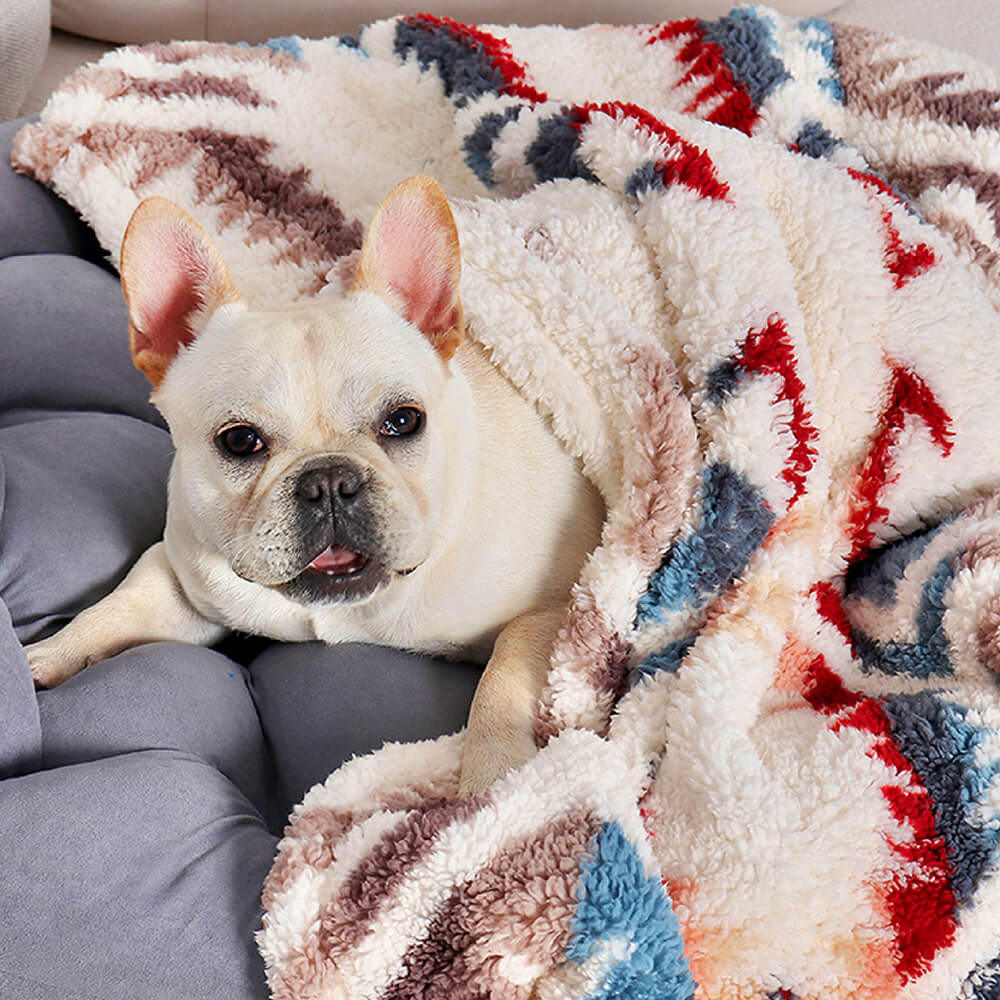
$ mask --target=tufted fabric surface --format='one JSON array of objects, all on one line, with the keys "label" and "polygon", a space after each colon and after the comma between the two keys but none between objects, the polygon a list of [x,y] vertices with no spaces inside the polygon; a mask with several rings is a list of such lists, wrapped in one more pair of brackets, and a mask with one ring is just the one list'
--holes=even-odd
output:
[{"label": "tufted fabric surface", "polygon": [[50,0],[5,0],[0,6],[0,121],[4,121],[16,115],[44,61],[49,41],[50,25]]}]

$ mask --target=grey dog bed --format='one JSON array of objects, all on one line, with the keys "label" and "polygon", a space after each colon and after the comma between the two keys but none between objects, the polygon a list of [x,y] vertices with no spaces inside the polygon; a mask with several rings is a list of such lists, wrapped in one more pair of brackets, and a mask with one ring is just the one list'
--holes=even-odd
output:
[{"label": "grey dog bed", "polygon": [[94,666],[52,691],[35,692],[21,645],[49,633],[110,589],[162,530],[170,439],[148,396],[148,383],[130,364],[121,289],[88,228],[55,195],[9,170],[9,147],[19,121],[0,127],[0,724],[0,1000],[251,1000],[268,996],[253,936],[259,921],[259,892],[288,811],[304,792],[346,759],[388,741],[436,736],[461,726],[478,676],[475,669],[372,647],[275,644],[235,637],[215,651],[171,642],[141,647]]}]

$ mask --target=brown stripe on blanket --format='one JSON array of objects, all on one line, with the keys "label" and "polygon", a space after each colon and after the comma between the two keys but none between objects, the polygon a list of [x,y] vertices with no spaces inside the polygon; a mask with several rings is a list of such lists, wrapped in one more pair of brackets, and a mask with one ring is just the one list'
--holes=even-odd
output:
[{"label": "brown stripe on blanket", "polygon": [[120,177],[126,168],[118,170],[120,183],[139,192],[143,186],[163,171],[175,168],[189,159],[195,153],[192,143],[172,131],[142,128],[118,123],[97,123],[81,132],[66,126],[40,125],[28,126],[16,136],[12,160],[14,164],[44,183],[50,183],[55,170],[73,147],[88,151],[80,167],[81,177],[86,175],[89,165],[100,164],[114,170],[114,164],[123,160],[140,164],[132,177]]},{"label": "brown stripe on blanket", "polygon": [[428,996],[470,1000],[530,995],[533,979],[563,960],[571,936],[573,919],[578,903],[579,865],[601,823],[587,810],[576,810],[547,824],[545,828],[500,854],[472,878],[457,887],[427,929],[426,935],[402,958],[407,974],[397,980],[383,993],[383,1000],[422,1000]]},{"label": "brown stripe on blanket", "polygon": [[[622,382],[632,387],[633,412],[629,416],[628,427],[645,429],[645,440],[630,446],[629,453],[636,461],[623,502],[609,512],[601,546],[618,565],[634,567],[640,579],[645,580],[658,568],[681,524],[695,486],[695,471],[699,466],[699,443],[691,408],[672,360],[660,347],[624,347],[621,359]],[[593,594],[582,586],[575,592],[567,623],[557,640],[549,684],[539,714],[535,740],[542,744],[564,728],[585,727],[604,733],[611,707],[627,686],[628,645],[623,636],[633,623],[615,621],[613,613],[601,606]],[[581,681],[593,695],[584,709],[579,696]]]},{"label": "brown stripe on blanket", "polygon": [[891,36],[881,32],[848,24],[832,23],[835,48],[835,61],[846,104],[849,109],[856,111],[868,109],[871,101],[882,89],[882,81],[901,66],[905,59],[893,52],[896,42]]},{"label": "brown stripe on blanket", "polygon": [[275,246],[279,260],[291,260],[312,279],[306,291],[314,293],[325,285],[325,275],[336,260],[360,249],[364,227],[359,220],[348,220],[335,201],[310,186],[307,169],[283,170],[265,161],[272,147],[268,140],[199,128],[180,133],[115,123],[94,125],[79,136],[59,135],[59,141],[40,150],[35,135],[46,136],[55,131],[48,126],[31,129],[18,143],[32,141],[23,154],[26,163],[31,155],[33,176],[46,183],[75,140],[94,155],[92,161],[107,166],[138,163],[134,175],[122,181],[141,197],[144,188],[159,176],[196,158],[191,166],[197,202],[220,205],[219,224],[224,227],[238,222],[246,225],[248,243],[266,242]]},{"label": "brown stripe on blanket", "polygon": [[63,160],[77,139],[77,130],[67,125],[53,125],[33,124],[24,126],[16,135],[12,144],[11,161],[15,170],[46,185],[51,185],[54,171]]},{"label": "brown stripe on blanket", "polygon": [[176,41],[168,43],[153,43],[135,47],[135,51],[150,56],[160,63],[174,65],[206,58],[217,58],[224,62],[235,63],[256,63],[265,64],[281,69],[302,68],[302,64],[288,53],[270,49],[265,46],[247,46],[224,43],[197,41]]},{"label": "brown stripe on blanket", "polygon": [[76,93],[89,90],[109,99],[117,96],[125,89],[132,78],[122,70],[98,64],[83,66],[61,83],[60,90],[71,93]]},{"label": "brown stripe on blanket", "polygon": [[336,847],[343,835],[359,821],[359,817],[352,812],[329,807],[317,807],[294,816],[284,832],[286,842],[279,845],[279,852],[262,888],[262,906],[270,910],[278,896],[287,891],[306,869],[321,869],[329,866],[334,860]]},{"label": "brown stripe on blanket", "polygon": [[610,540],[643,565],[656,569],[678,530],[686,507],[692,496],[700,454],[697,432],[689,400],[682,389],[680,377],[669,355],[659,347],[628,347],[623,353],[624,370],[634,390],[635,410],[631,415],[630,426],[643,428],[646,433],[646,445],[637,449],[642,464],[633,471],[627,499],[629,524],[611,525],[624,531]]},{"label": "brown stripe on blanket", "polygon": [[966,546],[960,560],[962,568],[966,570],[975,570],[979,563],[987,561],[1000,563],[1000,539],[991,532],[986,532],[972,539]]},{"label": "brown stripe on blanket", "polygon": [[982,519],[994,516],[1000,512],[1000,489],[984,496],[967,507],[963,516],[968,517],[974,517]]},{"label": "brown stripe on blanket", "polygon": [[907,84],[903,84],[886,94],[890,99],[887,109],[898,109],[905,114],[919,114],[922,109],[933,119],[954,126],[966,126],[972,129],[984,128],[996,128],[1000,123],[1000,108],[996,107],[1000,92],[981,89],[968,90],[962,93],[938,94],[941,88],[964,78],[964,74],[949,73],[924,76]]},{"label": "brown stripe on blanket", "polygon": [[929,220],[952,239],[957,253],[970,263],[980,268],[991,285],[995,304],[997,295],[1000,294],[1000,254],[980,240],[970,224],[966,221],[945,216],[939,216]]},{"label": "brown stripe on blanket", "polygon": [[[612,706],[626,689],[629,646],[608,614],[599,607],[593,594],[583,586],[574,592],[565,624],[557,637],[549,678],[549,687],[539,707],[535,730],[535,741],[540,747],[564,729],[585,727],[593,729],[601,735],[605,732]],[[561,694],[570,688],[577,691],[583,682],[591,693],[587,712],[580,708],[579,699],[570,695],[569,704],[573,706],[572,713],[563,707]],[[586,664],[581,677],[569,674],[569,669],[580,670],[579,664]]]},{"label": "brown stripe on blanket", "polygon": [[[972,129],[984,127],[995,128],[1000,122],[1000,111],[994,106],[1000,97],[1000,93],[977,89],[959,93],[939,94],[942,88],[965,79],[963,73],[942,73],[922,76],[891,87],[885,87],[879,93],[868,92],[865,101],[865,109],[883,118],[893,113],[909,117],[925,117],[952,126],[966,126]],[[858,97],[859,91],[853,93]]]},{"label": "brown stripe on blanket", "polygon": [[120,160],[128,163],[137,162],[138,166],[132,177],[119,179],[139,195],[146,185],[164,172],[175,169],[190,160],[196,153],[194,145],[183,136],[168,130],[146,129],[118,123],[95,124],[78,138],[79,144],[93,154],[81,169],[81,177],[86,174],[88,166],[97,163],[108,167]]},{"label": "brown stripe on blanket", "polygon": [[492,801],[486,795],[468,799],[446,799],[426,801],[383,835],[351,873],[338,893],[330,901],[321,922],[316,945],[321,955],[352,948],[363,938],[377,918],[381,909],[414,868],[434,849],[443,832],[453,825],[467,821]]},{"label": "brown stripe on blanket", "polygon": [[365,820],[376,811],[405,812],[422,806],[425,801],[442,798],[449,789],[444,789],[437,783],[415,781],[411,787],[388,793],[373,795],[368,808],[363,812],[340,809],[334,806],[314,805],[296,810],[284,831],[284,837],[274,864],[265,880],[262,892],[262,904],[269,909],[277,896],[289,889],[294,881],[308,868],[321,869],[329,866],[334,860],[337,845],[346,832]]},{"label": "brown stripe on blanket", "polygon": [[278,235],[292,246],[285,254],[303,267],[308,263],[328,269],[336,259],[360,248],[364,228],[359,220],[347,220],[336,201],[309,185],[309,170],[303,167],[288,172],[268,162],[267,157],[274,146],[266,139],[195,127],[184,135],[198,145],[206,159],[205,166],[194,179],[200,199],[218,202],[224,207],[220,217],[223,225],[246,216],[251,242],[272,241]]},{"label": "brown stripe on blanket", "polygon": [[965,73],[957,70],[923,75],[897,83],[900,70],[910,59],[899,51],[899,41],[879,32],[837,23],[833,27],[839,74],[847,107],[854,111],[867,111],[881,118],[893,113],[909,118],[925,117],[953,126],[965,125],[972,129],[1000,126],[1000,92],[981,89],[971,89],[961,93],[939,93],[943,89],[965,80]]},{"label": "brown stripe on blanket", "polygon": [[953,184],[958,184],[972,191],[978,203],[988,208],[994,223],[994,231],[1000,236],[1000,175],[992,171],[979,169],[967,163],[953,162],[907,168],[895,164],[888,178],[902,193],[915,202],[924,191],[932,188],[944,189]]},{"label": "brown stripe on blanket", "polygon": [[262,106],[275,107],[273,101],[260,95],[249,83],[245,76],[226,77],[192,72],[186,69],[180,76],[164,80],[154,79],[130,78],[122,89],[112,96],[116,98],[136,96],[160,100],[180,96],[194,99],[219,98],[232,101],[243,106],[255,108]]}]

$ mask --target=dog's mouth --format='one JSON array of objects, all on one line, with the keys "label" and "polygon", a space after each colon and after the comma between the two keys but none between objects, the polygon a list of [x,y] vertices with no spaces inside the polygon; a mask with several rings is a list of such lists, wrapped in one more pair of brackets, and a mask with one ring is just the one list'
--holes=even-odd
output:
[{"label": "dog's mouth", "polygon": [[321,573],[329,577],[342,577],[355,575],[361,573],[370,561],[369,557],[338,544],[331,544],[314,558],[307,566],[305,570]]},{"label": "dog's mouth", "polygon": [[288,596],[302,603],[310,604],[319,603],[354,602],[365,599],[389,581],[391,575],[379,561],[371,555],[348,547],[337,542],[332,542],[314,556],[296,576],[280,585],[280,589]]}]

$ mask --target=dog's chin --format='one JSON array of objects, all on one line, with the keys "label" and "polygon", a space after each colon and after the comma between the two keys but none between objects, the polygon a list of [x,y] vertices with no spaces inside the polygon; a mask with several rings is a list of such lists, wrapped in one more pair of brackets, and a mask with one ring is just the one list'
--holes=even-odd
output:
[{"label": "dog's chin", "polygon": [[278,585],[277,589],[295,601],[305,604],[354,603],[366,599],[387,584],[393,575],[385,566],[373,557],[349,550],[339,545],[332,545],[316,556],[296,577]]}]

